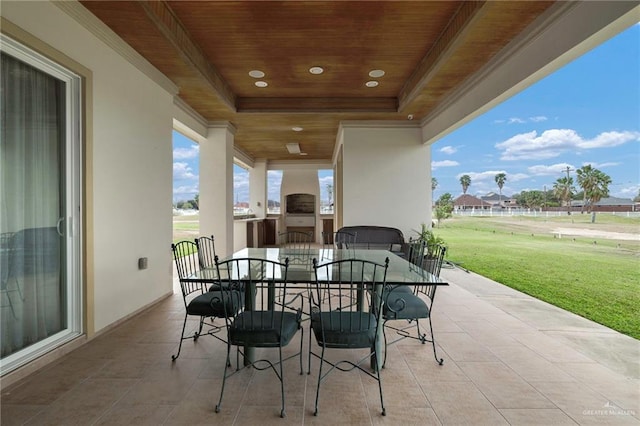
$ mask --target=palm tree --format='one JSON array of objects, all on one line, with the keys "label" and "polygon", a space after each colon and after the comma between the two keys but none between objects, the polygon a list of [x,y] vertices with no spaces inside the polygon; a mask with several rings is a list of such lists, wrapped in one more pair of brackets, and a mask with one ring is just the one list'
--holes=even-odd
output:
[{"label": "palm tree", "polygon": [[571,198],[575,189],[573,186],[573,177],[563,177],[562,178],[558,178],[554,184],[553,189],[554,195],[564,202],[567,206],[568,210],[568,214],[570,214],[570,204]]},{"label": "palm tree", "polygon": [[[577,177],[578,183],[583,190],[583,207],[586,203],[588,212],[592,212],[593,206],[603,198],[609,196],[609,191],[608,187],[612,181],[608,175],[593,167],[589,164],[577,170]],[[593,212],[592,218],[592,222],[595,222],[595,212]]]},{"label": "palm tree", "polygon": [[502,189],[504,185],[504,184],[507,180],[506,174],[504,173],[499,173],[495,175],[495,181],[499,188],[500,197],[499,198],[499,202],[501,206],[501,201]]},{"label": "palm tree", "polygon": [[470,176],[465,174],[466,175],[461,176],[460,179],[460,183],[462,187],[463,193],[465,195],[468,188],[471,184],[471,180]]}]

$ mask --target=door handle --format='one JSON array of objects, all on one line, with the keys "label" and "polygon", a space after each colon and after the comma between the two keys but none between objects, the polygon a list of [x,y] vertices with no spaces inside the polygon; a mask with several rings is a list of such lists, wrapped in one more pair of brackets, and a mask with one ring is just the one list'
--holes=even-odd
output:
[{"label": "door handle", "polygon": [[57,232],[60,237],[64,236],[64,233],[65,232],[61,231],[61,225],[64,221],[65,219],[64,217],[60,217],[57,222],[56,227]]}]

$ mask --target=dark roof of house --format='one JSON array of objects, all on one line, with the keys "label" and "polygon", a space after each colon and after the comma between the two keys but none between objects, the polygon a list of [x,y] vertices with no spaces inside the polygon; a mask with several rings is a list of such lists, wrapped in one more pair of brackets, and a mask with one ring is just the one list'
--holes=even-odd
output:
[{"label": "dark roof of house", "polygon": [[463,194],[454,200],[454,206],[479,206],[490,207],[491,204],[476,197],[468,194]]},{"label": "dark roof of house", "polygon": [[502,200],[502,201],[511,199],[511,196],[510,196],[503,194],[502,195],[494,193],[495,192],[491,192],[486,195],[479,197],[483,200],[488,201],[498,201]]}]

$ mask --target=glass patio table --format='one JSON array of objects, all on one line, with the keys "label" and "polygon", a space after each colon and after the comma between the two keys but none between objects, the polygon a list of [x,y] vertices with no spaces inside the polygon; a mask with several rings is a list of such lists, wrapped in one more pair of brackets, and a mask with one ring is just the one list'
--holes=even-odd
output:
[{"label": "glass patio table", "polygon": [[[349,259],[359,259],[384,264],[388,257],[389,261],[386,277],[386,285],[432,285],[445,286],[449,284],[401,257],[387,250],[353,249],[331,249],[321,248],[304,250],[287,248],[271,247],[267,248],[247,248],[240,250],[221,260],[244,258],[263,259],[279,262],[289,261],[289,267],[287,273],[287,282],[308,286],[315,283],[316,278],[313,267],[313,259],[317,259],[318,265],[338,260]],[[201,270],[186,280],[192,281],[214,283],[219,281],[215,267]],[[376,354],[382,353],[382,327],[380,327],[378,339],[376,339]],[[272,271],[274,276],[269,276],[264,278],[276,282],[283,277],[278,270]],[[332,276],[318,275],[318,281],[332,283]],[[245,348],[245,357],[251,359],[253,355],[253,348]],[[372,360],[372,368],[380,368],[381,360]],[[241,276],[235,277],[223,277],[222,280],[242,280]],[[373,290],[379,292],[382,288],[377,288]],[[245,275],[241,270],[239,275]],[[323,273],[328,269],[322,268]],[[250,300],[249,296],[244,300]]]}]

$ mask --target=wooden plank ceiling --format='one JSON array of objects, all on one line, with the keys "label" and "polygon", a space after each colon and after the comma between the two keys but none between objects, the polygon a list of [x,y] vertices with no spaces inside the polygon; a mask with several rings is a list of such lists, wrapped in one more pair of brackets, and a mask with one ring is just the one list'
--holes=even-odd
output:
[{"label": "wooden plank ceiling", "polygon": [[[80,1],[87,8],[179,87],[179,96],[208,121],[229,120],[236,128],[235,145],[251,157],[272,160],[329,160],[332,155],[339,122],[343,120],[406,120],[409,115],[419,121],[444,102],[457,87],[476,72],[554,2],[548,1],[440,1],[171,1]],[[288,153],[284,144],[297,141],[306,157]],[[368,76],[371,70],[384,70],[384,76],[375,78]],[[251,70],[263,71],[265,76],[257,79],[248,75]],[[323,67],[324,73],[317,75],[309,72],[310,67]],[[256,87],[257,80],[266,82],[268,87]],[[377,87],[367,87],[366,82],[378,81]],[[293,132],[292,127],[303,127],[301,132]]]}]

